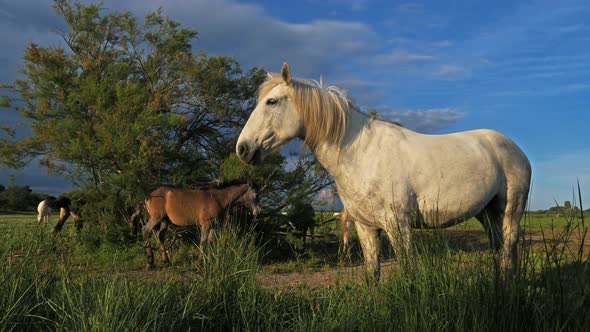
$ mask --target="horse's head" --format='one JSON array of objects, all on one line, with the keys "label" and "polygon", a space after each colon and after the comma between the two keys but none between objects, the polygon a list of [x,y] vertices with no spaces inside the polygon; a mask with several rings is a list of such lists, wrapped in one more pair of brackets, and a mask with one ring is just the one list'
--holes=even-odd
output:
[{"label": "horse's head", "polygon": [[262,207],[261,207],[259,198],[256,189],[249,185],[249,187],[247,191],[239,198],[239,202],[240,202],[250,210],[254,216],[256,216],[262,211]]},{"label": "horse's head", "polygon": [[291,77],[289,65],[285,61],[281,71],[281,77],[272,77],[269,73],[269,80],[263,85],[259,93],[258,103],[240,134],[236,147],[237,156],[244,162],[249,163],[258,163],[262,162],[266,153],[271,150],[278,148],[296,137],[302,136],[303,126],[301,118],[295,106],[292,95],[290,91]]}]

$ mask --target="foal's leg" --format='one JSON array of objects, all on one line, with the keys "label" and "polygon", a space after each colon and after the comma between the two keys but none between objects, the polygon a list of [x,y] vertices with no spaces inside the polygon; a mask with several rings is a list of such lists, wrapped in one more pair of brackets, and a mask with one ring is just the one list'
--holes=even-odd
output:
[{"label": "foal's leg", "polygon": [[211,223],[208,221],[202,222],[201,229],[200,247],[201,247],[202,251],[208,242],[209,244],[209,237],[211,230]]},{"label": "foal's leg", "polygon": [[152,230],[162,221],[165,216],[153,217],[150,216],[150,220],[148,222],[143,228],[143,233],[144,247],[146,248],[147,258],[148,258],[147,267],[149,268],[153,267],[154,260],[153,255],[153,250],[149,240],[149,236]]},{"label": "foal's leg", "polygon": [[209,231],[209,234],[207,240],[207,245],[208,245],[212,244],[216,235],[216,231],[214,227],[211,227]]},{"label": "foal's leg", "polygon": [[306,242],[308,227],[306,226],[304,226],[302,232],[303,248],[303,252],[305,252],[306,246]]},{"label": "foal's leg", "polygon": [[360,243],[362,248],[363,254],[365,261],[365,265],[368,273],[373,275],[375,281],[378,281],[380,277],[380,264],[379,260],[380,242],[378,236],[378,229],[374,227],[365,225],[359,222],[356,222],[355,225],[359,238]]},{"label": "foal's leg", "polygon": [[70,215],[70,213],[69,209],[65,208],[60,208],[60,217],[54,229],[54,233],[59,233],[63,227],[63,226]]},{"label": "foal's leg", "polygon": [[201,266],[202,259],[205,252],[206,245],[210,242],[209,238],[211,231],[211,224],[209,220],[207,220],[201,223],[200,253],[197,258],[196,264],[197,268]]},{"label": "foal's leg", "polygon": [[158,231],[156,233],[156,241],[158,244],[161,256],[162,262],[162,267],[169,267],[170,265],[169,257],[168,257],[166,249],[164,245],[165,241],[165,236],[168,226],[168,222],[164,221],[160,223],[160,227]]}]

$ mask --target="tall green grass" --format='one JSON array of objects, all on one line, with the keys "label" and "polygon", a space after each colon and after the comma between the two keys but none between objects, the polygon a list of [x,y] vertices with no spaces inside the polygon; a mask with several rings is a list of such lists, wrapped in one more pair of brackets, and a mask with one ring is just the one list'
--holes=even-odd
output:
[{"label": "tall green grass", "polygon": [[[262,253],[252,236],[227,228],[218,233],[216,241],[204,251],[200,267],[191,271],[171,269],[167,271],[138,270],[131,273],[114,273],[109,265],[103,265],[100,271],[90,265],[73,268],[80,244],[48,237],[42,228],[32,230],[15,241],[2,245],[0,268],[0,330],[54,330],[115,331],[174,330],[275,330],[302,331],[367,330],[409,331],[414,330],[443,331],[590,330],[590,278],[586,253],[580,256],[562,255],[563,247],[585,226],[578,223],[562,229],[563,234],[553,239],[547,238],[540,251],[532,251],[524,233],[517,273],[507,274],[498,268],[497,256],[487,251],[457,252],[440,231],[416,238],[414,255],[399,258],[399,266],[388,273],[378,285],[348,279],[335,282],[329,286],[313,288],[263,288],[256,279]],[[138,250],[137,254],[144,260],[143,251]]]}]

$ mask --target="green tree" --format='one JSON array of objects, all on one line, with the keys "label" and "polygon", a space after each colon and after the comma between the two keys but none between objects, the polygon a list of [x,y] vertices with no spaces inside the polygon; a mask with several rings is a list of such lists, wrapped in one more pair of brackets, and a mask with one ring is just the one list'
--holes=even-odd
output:
[{"label": "green tree", "polygon": [[103,230],[115,229],[127,221],[133,207],[143,200],[148,189],[158,183],[171,183],[185,186],[212,179],[249,179],[263,188],[266,211],[271,215],[297,201],[311,201],[316,192],[332,181],[306,148],[288,158],[278,153],[268,155],[264,165],[256,167],[241,164],[232,154],[237,136],[255,105],[257,89],[266,76],[262,69],[255,67],[244,73],[235,59],[224,56],[209,57],[204,52],[192,53],[191,44],[197,33],[164,16],[160,11],[149,13],[142,22],[129,13],[106,12],[95,4],[85,5],[64,0],[55,0],[54,5],[57,14],[65,20],[68,29],[60,33],[64,45],[44,47],[32,43],[24,50],[22,78],[3,86],[7,93],[0,100],[0,107],[15,107],[30,125],[31,135],[24,138],[15,137],[16,127],[0,127],[0,166],[18,168],[36,160],[50,172],[69,176],[79,188],[70,195],[75,210],[82,209],[83,218],[100,223]]},{"label": "green tree", "polygon": [[564,208],[567,209],[571,209],[572,207],[571,202],[569,200],[565,200],[567,201],[564,201]]},{"label": "green tree", "polygon": [[[87,191],[92,191],[99,202],[122,201],[114,211],[142,200],[146,190],[155,183],[167,182],[187,185],[194,181],[216,177],[221,163],[233,148],[233,142],[255,102],[256,89],[264,78],[264,71],[255,67],[244,74],[235,59],[223,56],[209,57],[202,52],[195,55],[191,51],[191,42],[198,34],[161,15],[161,11],[149,13],[141,23],[130,13],[106,13],[96,4],[85,5],[58,0],[54,2],[55,11],[66,21],[68,29],[60,34],[65,45],[44,47],[31,43],[24,52],[23,78],[4,86],[9,92],[2,99],[2,104],[16,105],[19,113],[30,122],[31,136],[16,139],[14,128],[2,128],[4,133],[0,138],[0,165],[17,168],[37,159],[50,172],[69,175]],[[115,195],[117,199],[107,200],[100,197]]]}]

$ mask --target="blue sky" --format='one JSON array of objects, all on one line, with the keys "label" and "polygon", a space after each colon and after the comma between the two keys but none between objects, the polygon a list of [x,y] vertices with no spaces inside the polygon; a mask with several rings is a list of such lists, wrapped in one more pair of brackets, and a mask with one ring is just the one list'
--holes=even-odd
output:
[{"label": "blue sky", "polygon": [[[103,7],[115,10],[129,10],[140,16],[161,6],[166,15],[200,32],[193,48],[212,54],[234,55],[246,69],[256,64],[277,72],[283,60],[288,60],[296,76],[316,79],[322,76],[324,81],[347,89],[362,109],[376,108],[381,115],[422,132],[441,133],[490,127],[505,133],[520,145],[533,164],[533,186],[531,209],[547,208],[557,201],[571,200],[573,188],[578,177],[582,186],[585,207],[590,207],[590,54],[590,1],[427,1],[311,0],[291,1],[188,1],[184,0],[152,1],[126,1],[104,0]],[[11,1],[0,0],[0,81],[12,81],[25,44],[32,41],[44,45],[60,43],[52,32],[63,25],[50,8],[50,1],[32,0]],[[65,180],[45,176],[33,165],[24,171],[0,171],[0,183],[6,184],[8,174],[15,174],[18,183],[31,184],[34,189],[57,193],[68,187]],[[12,112],[2,111],[1,125],[19,120]]]}]

